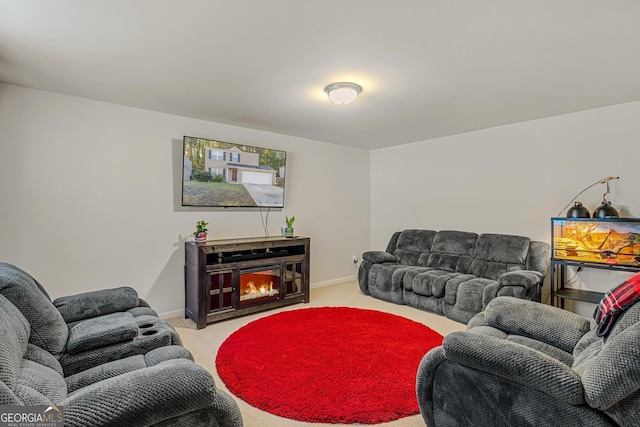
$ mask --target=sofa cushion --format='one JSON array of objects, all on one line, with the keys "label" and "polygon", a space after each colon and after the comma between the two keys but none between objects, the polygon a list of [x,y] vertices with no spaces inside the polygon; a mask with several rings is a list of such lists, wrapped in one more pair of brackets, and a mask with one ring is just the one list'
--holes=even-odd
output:
[{"label": "sofa cushion", "polygon": [[445,304],[456,307],[461,310],[477,313],[483,309],[482,295],[485,287],[497,282],[493,280],[474,276],[467,274],[460,274],[447,281],[445,291],[444,300]]},{"label": "sofa cushion", "polygon": [[417,262],[421,259],[426,261],[427,257],[421,255],[430,253],[433,242],[437,232],[432,230],[419,230],[412,229],[402,231],[398,238],[394,254],[401,263],[408,265],[422,265]]},{"label": "sofa cushion", "polygon": [[24,359],[30,360],[39,364],[50,368],[56,372],[62,377],[64,374],[61,366],[59,362],[55,357],[45,350],[39,347],[29,343],[27,347],[26,351],[24,355]]},{"label": "sofa cushion", "polygon": [[635,392],[640,388],[640,346],[638,346],[638,338],[640,334],[640,323],[636,323],[615,336],[608,339],[596,356],[584,364],[584,370],[582,377],[585,393],[585,399],[589,406],[603,410],[609,409],[615,403]]},{"label": "sofa cushion", "polygon": [[436,233],[431,252],[444,254],[463,255],[472,255],[476,240],[478,239],[478,233],[450,230],[443,230]]},{"label": "sofa cushion", "polygon": [[392,289],[392,278],[394,271],[398,269],[402,269],[407,267],[406,265],[398,264],[383,265],[381,264],[374,264],[371,268],[369,274],[369,285],[380,289],[381,290],[387,290],[387,291]]},{"label": "sofa cushion", "polygon": [[30,328],[26,318],[22,314],[9,300],[0,295],[0,335],[3,341],[0,350],[0,405],[9,404],[30,405],[49,404],[60,401],[66,397],[66,384],[61,374],[60,365],[54,357],[40,348],[29,343]]},{"label": "sofa cushion", "polygon": [[406,271],[403,277],[403,285],[404,289],[408,291],[412,291],[413,280],[418,274],[429,271],[434,269],[427,267],[415,267],[407,271]]},{"label": "sofa cushion", "polygon": [[30,360],[23,359],[21,364],[18,385],[14,391],[17,397],[26,405],[45,405],[54,404],[61,401],[67,397],[67,386],[63,377],[56,371],[46,366],[44,366]]},{"label": "sofa cushion", "polygon": [[70,393],[100,381],[130,372],[152,366],[170,360],[177,360],[184,359],[193,360],[191,353],[185,348],[181,346],[173,345],[172,346],[162,347],[152,350],[143,355],[137,355],[105,363],[69,376],[65,378],[67,385],[68,392]]},{"label": "sofa cushion", "polygon": [[434,239],[432,250],[427,262],[426,266],[436,269],[462,273],[466,273],[472,261],[472,255],[475,243],[478,237],[477,233],[464,232],[448,230],[444,230],[438,232]]},{"label": "sofa cushion", "polygon": [[[18,309],[14,305],[0,294],[0,334],[3,340],[3,345],[0,345],[0,382],[4,383],[9,390],[13,390],[17,387],[20,368],[22,360],[27,348],[30,330],[28,322]],[[0,404],[5,401],[3,395]]]},{"label": "sofa cushion", "polygon": [[424,296],[432,296],[438,298],[442,298],[445,293],[445,286],[448,280],[461,274],[444,270],[430,270],[418,274],[414,277],[411,287],[414,293]]},{"label": "sofa cushion", "polygon": [[60,354],[64,349],[68,335],[68,330],[63,318],[50,301],[48,295],[42,292],[41,287],[29,274],[14,266],[4,263],[0,263],[0,293],[10,301],[24,316],[30,325],[31,329],[30,342],[46,350],[54,355]]},{"label": "sofa cushion", "polygon": [[469,268],[469,273],[479,277],[496,280],[499,276],[507,272],[526,269],[526,264],[530,243],[530,239],[526,237],[496,234],[483,234],[478,237],[473,252],[473,260]]}]

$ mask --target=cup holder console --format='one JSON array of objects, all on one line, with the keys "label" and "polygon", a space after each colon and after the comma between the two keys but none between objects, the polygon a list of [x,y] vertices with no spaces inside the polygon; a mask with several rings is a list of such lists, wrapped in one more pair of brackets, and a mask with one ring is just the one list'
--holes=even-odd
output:
[{"label": "cup holder console", "polygon": [[138,325],[139,331],[139,336],[142,338],[146,336],[150,336],[155,334],[159,332],[156,328],[152,329],[150,329],[150,328],[158,326],[162,329],[162,325],[156,325],[155,323],[147,322],[148,323],[143,323]]}]

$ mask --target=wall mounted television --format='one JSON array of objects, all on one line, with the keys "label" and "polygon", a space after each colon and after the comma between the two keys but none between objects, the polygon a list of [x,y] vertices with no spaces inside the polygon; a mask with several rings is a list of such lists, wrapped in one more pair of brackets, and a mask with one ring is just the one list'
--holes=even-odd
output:
[{"label": "wall mounted television", "polygon": [[182,205],[194,207],[239,207],[244,208],[253,207],[284,208],[286,151],[277,150],[215,140],[184,136],[183,147]]}]

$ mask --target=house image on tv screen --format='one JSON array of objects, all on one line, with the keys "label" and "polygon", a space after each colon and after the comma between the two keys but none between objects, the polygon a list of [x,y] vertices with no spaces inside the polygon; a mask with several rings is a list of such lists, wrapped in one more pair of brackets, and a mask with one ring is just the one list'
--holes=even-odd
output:
[{"label": "house image on tv screen", "polygon": [[276,185],[276,170],[269,166],[259,164],[260,153],[245,152],[236,147],[227,149],[211,147],[207,147],[205,155],[205,170],[211,173],[212,176],[221,176],[225,182],[234,183],[251,184]]}]

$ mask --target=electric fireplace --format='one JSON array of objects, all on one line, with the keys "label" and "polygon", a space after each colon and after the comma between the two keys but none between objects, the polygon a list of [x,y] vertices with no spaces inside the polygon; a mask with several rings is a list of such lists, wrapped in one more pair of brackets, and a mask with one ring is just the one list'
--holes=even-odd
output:
[{"label": "electric fireplace", "polygon": [[309,239],[301,237],[292,238],[276,237],[243,239],[208,241],[203,243],[190,242],[186,243],[185,268],[185,287],[186,293],[185,316],[195,321],[199,330],[211,323],[261,311],[301,302],[309,302]]},{"label": "electric fireplace", "polygon": [[260,267],[250,269],[240,270],[239,290],[240,298],[240,308],[251,305],[262,304],[266,302],[275,301],[279,298],[280,278],[280,265]]}]

